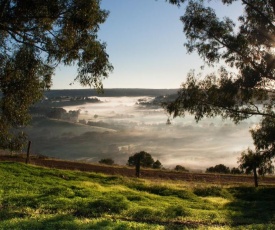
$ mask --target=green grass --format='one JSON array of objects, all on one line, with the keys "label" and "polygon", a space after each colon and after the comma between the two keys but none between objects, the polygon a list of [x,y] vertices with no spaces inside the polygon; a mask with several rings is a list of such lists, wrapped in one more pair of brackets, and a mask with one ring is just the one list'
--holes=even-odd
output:
[{"label": "green grass", "polygon": [[257,188],[245,186],[225,186],[205,184],[198,184],[185,182],[153,181],[92,173],[51,169],[10,162],[1,162],[0,167],[0,229],[105,229],[241,229],[275,229],[275,186],[266,186]]}]

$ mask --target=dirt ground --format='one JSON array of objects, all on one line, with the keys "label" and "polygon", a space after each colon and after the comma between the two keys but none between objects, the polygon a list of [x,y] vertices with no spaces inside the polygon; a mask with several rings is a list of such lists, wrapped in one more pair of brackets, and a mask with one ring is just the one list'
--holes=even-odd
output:
[{"label": "dirt ground", "polygon": [[[175,172],[176,171],[163,170],[141,169],[141,178],[150,179],[159,179],[183,181],[194,182],[202,182],[220,184],[252,184],[254,183],[252,175],[231,175],[217,174],[197,173]],[[136,169],[124,166],[111,166],[95,164],[90,164],[81,162],[71,161],[67,161],[56,159],[49,159],[33,157],[29,160],[29,164],[52,168],[71,170],[75,170],[108,174],[111,175],[120,175],[130,177],[135,177],[135,170]],[[0,154],[0,161],[6,161],[25,162],[25,158],[21,156],[5,156]],[[259,177],[259,184],[261,185],[266,184],[271,185],[275,185],[275,176],[268,176],[264,177]]]}]

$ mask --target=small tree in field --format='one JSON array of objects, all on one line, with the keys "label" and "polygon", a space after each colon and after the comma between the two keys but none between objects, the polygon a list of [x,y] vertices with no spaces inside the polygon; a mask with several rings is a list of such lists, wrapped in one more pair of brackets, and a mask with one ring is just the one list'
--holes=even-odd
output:
[{"label": "small tree in field", "polygon": [[243,170],[245,170],[245,173],[249,174],[252,172],[253,172],[254,180],[255,187],[258,187],[258,177],[257,173],[262,176],[266,174],[267,173],[272,173],[274,170],[274,165],[273,167],[272,162],[270,159],[266,158],[266,156],[261,154],[260,152],[254,152],[250,149],[249,149],[246,151],[242,152],[242,154],[238,162],[240,163],[240,168]]},{"label": "small tree in field", "polygon": [[150,154],[144,151],[140,151],[142,152],[136,153],[132,156],[129,157],[128,161],[128,165],[131,166],[136,166],[138,162],[140,162],[140,166],[150,168],[153,166],[154,160]]},{"label": "small tree in field", "polygon": [[157,159],[156,163],[150,154],[144,151],[140,151],[142,152],[137,153],[132,156],[129,157],[128,161],[128,165],[131,166],[135,166],[136,168],[136,176],[139,177],[140,175],[140,167],[153,168],[160,168],[161,166],[160,160],[159,162]]}]

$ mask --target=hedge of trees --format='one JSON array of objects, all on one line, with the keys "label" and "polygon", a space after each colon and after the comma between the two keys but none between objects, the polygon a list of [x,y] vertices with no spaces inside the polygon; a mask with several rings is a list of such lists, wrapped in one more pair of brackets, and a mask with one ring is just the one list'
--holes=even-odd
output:
[{"label": "hedge of trees", "polygon": [[216,165],[212,167],[210,167],[206,169],[206,173],[214,173],[231,174],[241,174],[244,172],[238,168],[233,167],[231,170],[229,167],[228,167],[222,164],[217,164],[219,165]]}]

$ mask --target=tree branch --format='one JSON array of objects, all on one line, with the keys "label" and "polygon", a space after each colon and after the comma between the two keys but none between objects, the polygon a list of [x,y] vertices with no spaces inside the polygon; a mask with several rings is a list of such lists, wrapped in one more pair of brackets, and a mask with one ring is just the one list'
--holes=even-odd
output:
[{"label": "tree branch", "polygon": [[[256,12],[275,30],[275,26],[266,15],[262,12],[256,7],[252,6],[254,5],[245,0],[242,0],[243,4],[244,4],[251,8]],[[275,5],[274,0],[273,2],[273,8]]]}]

